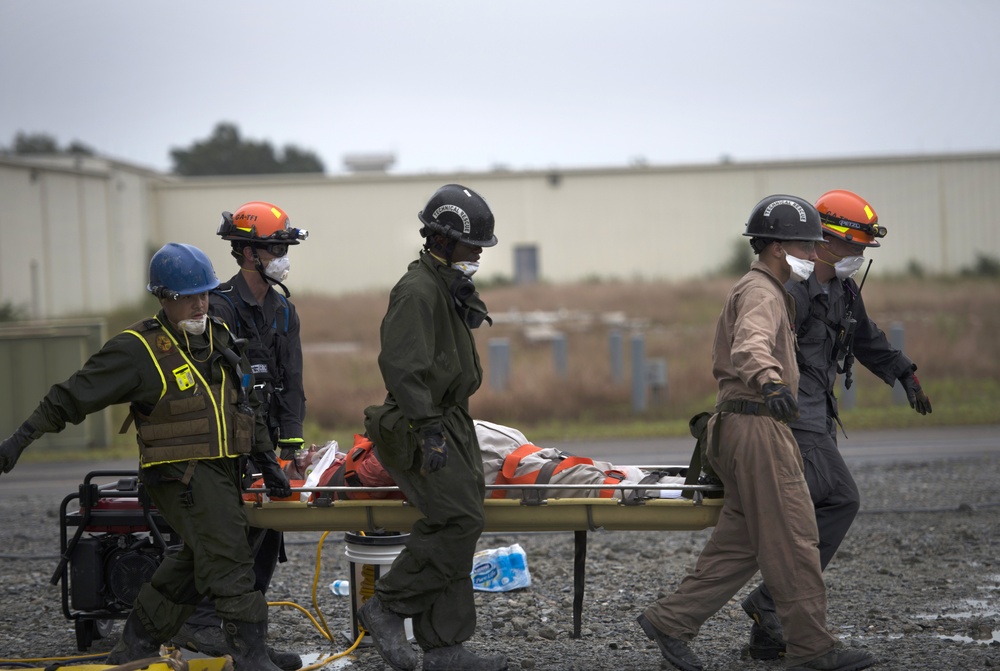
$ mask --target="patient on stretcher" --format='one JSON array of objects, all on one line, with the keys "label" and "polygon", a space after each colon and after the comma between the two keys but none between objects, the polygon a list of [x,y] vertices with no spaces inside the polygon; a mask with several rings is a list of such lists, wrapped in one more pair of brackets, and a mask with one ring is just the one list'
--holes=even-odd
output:
[{"label": "patient on stretcher", "polygon": [[[487,490],[487,498],[521,499],[528,490],[517,487],[524,484],[593,485],[586,489],[548,489],[530,492],[542,498],[680,498],[680,489],[654,489],[659,486],[678,486],[684,483],[683,469],[673,468],[663,471],[653,471],[575,456],[555,449],[535,446],[519,431],[513,428],[475,419],[475,427],[482,454],[485,483],[489,485],[510,485],[510,488]],[[331,486],[390,487],[396,484],[377,458],[377,448],[365,437],[356,435],[354,445],[346,453],[339,451],[336,442],[300,450],[296,460],[287,463],[285,471],[293,487]],[[396,492],[360,492],[332,497],[355,499],[402,499],[403,494]],[[654,488],[619,489],[610,487],[621,485],[644,485]],[[315,495],[302,493],[302,500],[315,499]]]}]

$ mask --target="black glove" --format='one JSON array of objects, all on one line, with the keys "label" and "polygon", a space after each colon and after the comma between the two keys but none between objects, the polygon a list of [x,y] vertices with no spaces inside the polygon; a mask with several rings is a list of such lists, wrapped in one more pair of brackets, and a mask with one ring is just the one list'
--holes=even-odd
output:
[{"label": "black glove", "polygon": [[794,420],[800,417],[796,399],[787,385],[780,380],[764,383],[762,389],[765,403],[772,417],[778,421],[786,423]]},{"label": "black glove", "polygon": [[28,422],[24,422],[18,429],[0,444],[0,471],[7,473],[12,470],[21,454],[34,440],[36,431]]},{"label": "black glove", "polygon": [[439,470],[447,464],[447,447],[444,432],[440,425],[435,424],[425,427],[421,432],[421,448],[423,456],[420,473],[424,476]]},{"label": "black glove", "polygon": [[304,442],[302,438],[287,438],[283,439],[279,439],[277,445],[280,451],[280,457],[282,460],[291,461],[295,459],[295,453],[303,447]]},{"label": "black glove", "polygon": [[287,478],[278,463],[276,454],[271,450],[260,453],[253,453],[251,457],[255,465],[261,472],[264,482],[268,489],[268,494],[273,498],[286,498],[292,495],[291,488]]},{"label": "black glove", "polygon": [[899,378],[899,380],[906,393],[910,406],[920,414],[925,415],[932,412],[931,402],[928,396],[924,393],[917,377],[913,371],[909,371]]}]

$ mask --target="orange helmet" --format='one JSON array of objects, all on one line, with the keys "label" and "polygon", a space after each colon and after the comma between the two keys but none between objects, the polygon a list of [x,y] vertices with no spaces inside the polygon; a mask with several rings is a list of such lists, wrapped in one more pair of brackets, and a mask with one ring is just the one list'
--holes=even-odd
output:
[{"label": "orange helmet", "polygon": [[868,202],[853,192],[845,190],[831,190],[822,195],[817,201],[815,205],[820,214],[823,231],[836,236],[851,243],[869,247],[877,247],[881,245],[877,239],[886,236],[886,228],[878,225],[878,216]]},{"label": "orange helmet", "polygon": [[289,217],[283,210],[272,204],[259,201],[252,201],[241,206],[234,213],[224,212],[217,232],[224,240],[265,244],[299,244],[299,240],[305,240],[309,236],[307,231],[291,227]]}]

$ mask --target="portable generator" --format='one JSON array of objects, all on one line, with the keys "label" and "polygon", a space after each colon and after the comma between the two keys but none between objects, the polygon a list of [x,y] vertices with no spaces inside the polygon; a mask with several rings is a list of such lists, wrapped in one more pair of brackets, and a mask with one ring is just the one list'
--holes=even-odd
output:
[{"label": "portable generator", "polygon": [[[60,507],[60,561],[51,579],[52,584],[62,583],[62,609],[66,618],[74,621],[78,650],[86,652],[94,640],[108,635],[114,627],[114,620],[127,618],[142,584],[149,581],[169,547],[180,544],[178,536],[152,506],[136,471],[94,471],[87,474],[77,493],[66,496]],[[112,482],[97,484],[95,479],[114,478]]]}]

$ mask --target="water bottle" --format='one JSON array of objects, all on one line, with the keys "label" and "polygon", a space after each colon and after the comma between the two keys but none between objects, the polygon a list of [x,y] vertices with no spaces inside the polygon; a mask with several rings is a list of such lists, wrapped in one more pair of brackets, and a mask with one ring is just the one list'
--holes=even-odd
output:
[{"label": "water bottle", "polygon": [[526,559],[526,554],[518,543],[508,547],[496,548],[479,551],[474,556],[472,576],[474,590],[496,592],[512,590],[530,586],[531,582]]},{"label": "water bottle", "polygon": [[347,580],[342,580],[338,579],[333,581],[330,585],[331,592],[336,595],[341,596],[350,596],[350,582]]}]

